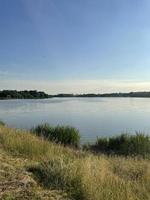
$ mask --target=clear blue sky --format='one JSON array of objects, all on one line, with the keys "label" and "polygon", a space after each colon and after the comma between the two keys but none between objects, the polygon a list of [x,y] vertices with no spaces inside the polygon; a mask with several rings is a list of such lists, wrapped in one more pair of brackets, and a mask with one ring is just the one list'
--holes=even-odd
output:
[{"label": "clear blue sky", "polygon": [[150,0],[0,0],[0,89],[39,89],[44,90],[50,93],[65,92],[99,92],[139,90],[150,90]]}]

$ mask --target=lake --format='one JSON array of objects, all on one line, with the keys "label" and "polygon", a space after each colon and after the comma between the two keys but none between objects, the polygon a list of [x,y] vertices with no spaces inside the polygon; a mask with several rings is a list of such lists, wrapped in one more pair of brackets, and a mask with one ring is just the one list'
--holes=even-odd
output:
[{"label": "lake", "polygon": [[73,126],[79,129],[81,136],[81,142],[94,141],[97,136],[110,136],[122,133],[122,132],[135,133],[135,131],[140,131],[146,133],[150,133],[150,98],[51,98],[53,99],[35,100],[0,100],[0,120],[6,122],[9,126],[21,128],[28,129],[38,124],[47,122],[53,125],[68,125]]}]

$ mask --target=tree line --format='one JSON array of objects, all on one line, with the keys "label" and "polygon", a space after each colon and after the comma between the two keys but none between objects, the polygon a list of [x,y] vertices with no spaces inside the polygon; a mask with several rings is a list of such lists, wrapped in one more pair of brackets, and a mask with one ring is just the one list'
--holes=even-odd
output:
[{"label": "tree line", "polygon": [[96,94],[92,93],[84,94],[69,94],[64,93],[53,95],[49,95],[44,92],[35,90],[26,90],[22,91],[12,90],[3,90],[1,91],[0,92],[0,99],[40,99],[56,97],[61,97],[59,98],[68,97],[145,97],[149,98],[150,96],[150,92],[138,92],[120,93],[112,93]]},{"label": "tree line", "polygon": [[31,90],[27,91],[27,90],[22,91],[12,90],[2,90],[4,91],[0,91],[0,99],[40,99],[47,98],[50,96],[44,92],[39,91],[39,92],[35,90]]},{"label": "tree line", "polygon": [[62,93],[62,94],[53,95],[53,97],[150,97],[150,93],[149,91],[147,92],[137,92],[121,93],[122,92],[118,93],[110,93],[96,94],[92,93],[84,94],[66,94]]}]

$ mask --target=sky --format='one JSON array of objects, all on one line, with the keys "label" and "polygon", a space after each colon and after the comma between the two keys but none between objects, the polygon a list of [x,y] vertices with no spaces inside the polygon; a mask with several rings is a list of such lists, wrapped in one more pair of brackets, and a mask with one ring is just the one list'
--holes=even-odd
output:
[{"label": "sky", "polygon": [[0,0],[0,90],[7,89],[15,89],[19,90],[30,89],[42,90],[50,94],[63,93],[94,93],[117,92],[140,91],[150,91],[150,0],[53,0]]}]

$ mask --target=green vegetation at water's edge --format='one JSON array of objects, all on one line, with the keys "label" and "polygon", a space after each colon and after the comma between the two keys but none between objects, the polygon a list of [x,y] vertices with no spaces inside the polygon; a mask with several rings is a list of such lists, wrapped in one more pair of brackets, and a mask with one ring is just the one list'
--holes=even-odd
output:
[{"label": "green vegetation at water's edge", "polygon": [[0,121],[0,126],[5,126],[5,123],[2,121]]},{"label": "green vegetation at water's edge", "polygon": [[97,138],[97,140],[95,144],[89,144],[84,146],[84,147],[86,150],[90,150],[95,152],[99,152],[107,154],[118,155],[133,156],[137,156],[139,155],[144,157],[150,155],[150,136],[142,134],[143,133],[136,133],[135,135],[123,134],[117,136],[109,137],[110,138],[106,137]]},{"label": "green vegetation at water's edge", "polygon": [[76,128],[68,126],[59,126],[53,127],[48,124],[42,124],[32,128],[32,130],[31,131],[36,134],[36,135],[44,138],[50,141],[54,141],[52,142],[63,144],[64,146],[69,145],[67,146],[75,147],[75,148],[79,147],[80,143],[80,137],[79,132]]},{"label": "green vegetation at water's edge", "polygon": [[95,155],[89,152],[70,148],[44,140],[30,132],[16,129],[9,128],[6,126],[0,126],[0,199],[5,200],[11,199],[12,200],[93,200],[149,200],[150,194],[150,160],[136,157],[120,157],[115,155],[109,156],[101,154]]},{"label": "green vegetation at water's edge", "polygon": [[[133,156],[150,157],[150,136],[142,133],[130,134],[123,134],[115,136],[109,137],[98,137],[95,143],[89,143],[81,145],[80,142],[80,135],[79,130],[73,127],[69,126],[52,126],[47,123],[43,124],[41,124],[36,126],[30,130],[31,133],[41,138],[42,139],[52,142],[56,144],[59,144],[65,147],[66,146],[76,149],[81,149],[92,152],[97,153],[101,153],[109,155],[116,155]],[[5,126],[4,122],[0,121],[0,126]]]},{"label": "green vegetation at water's edge", "polygon": [[[140,133],[136,133],[135,135],[123,134],[116,136],[106,138],[106,137],[97,138],[97,140],[94,145],[89,143],[84,145],[83,144],[83,149],[97,153],[102,153],[114,155],[136,156],[150,156],[150,136]],[[58,126],[54,127],[49,125],[50,124],[41,124],[31,129],[31,132],[41,137],[53,142],[61,144],[65,146],[75,147],[76,148],[81,147],[80,144],[80,136],[79,132],[76,128],[68,126]]]}]

